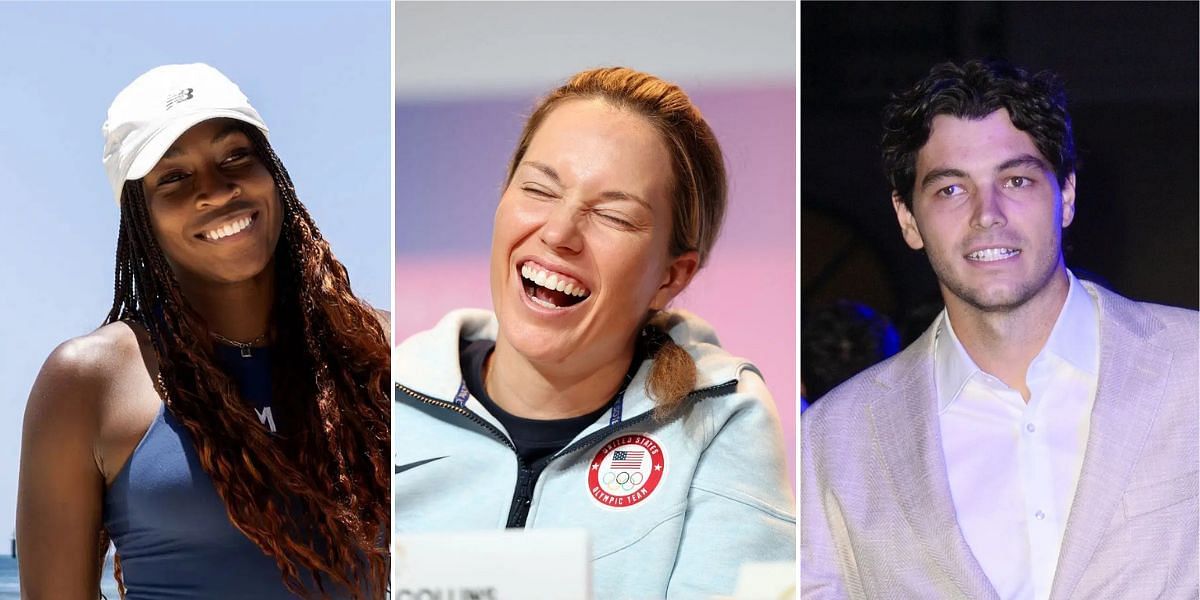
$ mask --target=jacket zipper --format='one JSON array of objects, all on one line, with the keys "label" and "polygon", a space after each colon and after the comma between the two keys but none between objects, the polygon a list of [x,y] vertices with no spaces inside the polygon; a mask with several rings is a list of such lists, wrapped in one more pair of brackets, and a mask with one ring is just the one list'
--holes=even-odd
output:
[{"label": "jacket zipper", "polygon": [[494,437],[515,452],[515,447],[504,433],[474,413],[456,404],[433,398],[415,391],[396,382],[395,388],[413,398],[428,404],[448,409],[461,415],[484,428]]},{"label": "jacket zipper", "polygon": [[532,490],[536,480],[534,472],[524,461],[517,452],[515,447],[506,435],[493,425],[472,412],[456,404],[433,398],[410,389],[398,383],[395,388],[407,395],[425,403],[450,410],[463,416],[482,427],[494,437],[508,447],[516,455],[518,467],[517,478],[506,526],[508,528],[523,528],[531,502]]},{"label": "jacket zipper", "polygon": [[[532,466],[526,465],[523,459],[517,454],[518,472],[506,528],[524,528],[531,504],[533,489],[540,474],[549,463],[555,459],[568,455],[593,445],[616,432],[644,422],[652,417],[654,411],[648,411],[630,419],[603,428],[564,448],[554,455],[541,459]],[[424,395],[396,382],[396,389],[411,397],[427,404],[448,409],[466,417],[473,422],[481,426],[509,448],[516,454],[516,448],[504,433],[474,413],[458,405]],[[690,392],[687,396],[688,402],[695,402],[706,398],[719,396],[736,387],[737,379]]]}]

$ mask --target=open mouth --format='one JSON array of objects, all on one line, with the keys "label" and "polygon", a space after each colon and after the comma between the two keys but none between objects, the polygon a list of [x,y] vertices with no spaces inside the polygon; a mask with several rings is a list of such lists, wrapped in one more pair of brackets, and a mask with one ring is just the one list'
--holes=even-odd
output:
[{"label": "open mouth", "polygon": [[995,248],[988,248],[975,251],[965,255],[965,259],[976,262],[993,262],[1008,259],[1016,256],[1020,254],[1021,250],[1012,248],[999,247]]},{"label": "open mouth", "polygon": [[219,241],[238,234],[248,229],[258,219],[258,212],[252,213],[227,222],[220,226],[213,229],[196,234],[197,238],[209,241]]},{"label": "open mouth", "polygon": [[536,304],[545,308],[554,309],[565,309],[580,303],[588,298],[591,292],[580,282],[566,275],[549,270],[531,261],[527,261],[520,266],[520,273],[525,294]]}]

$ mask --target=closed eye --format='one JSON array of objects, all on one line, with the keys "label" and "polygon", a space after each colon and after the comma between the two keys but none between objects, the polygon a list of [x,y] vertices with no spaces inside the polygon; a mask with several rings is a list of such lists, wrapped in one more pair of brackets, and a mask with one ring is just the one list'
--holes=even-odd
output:
[{"label": "closed eye", "polygon": [[544,200],[550,200],[555,198],[555,196],[543,188],[531,185],[524,185],[521,189],[529,195],[537,199]]},{"label": "closed eye", "polygon": [[601,219],[609,224],[625,230],[631,230],[637,228],[633,223],[617,213],[606,211],[597,211],[593,213]]}]

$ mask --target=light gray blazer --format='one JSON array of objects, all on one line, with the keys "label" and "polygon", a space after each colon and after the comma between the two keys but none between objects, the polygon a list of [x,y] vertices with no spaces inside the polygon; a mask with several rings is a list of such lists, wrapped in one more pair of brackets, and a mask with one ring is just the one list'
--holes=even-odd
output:
[{"label": "light gray blazer", "polygon": [[[932,352],[934,327],[895,357],[868,369],[820,399],[802,417],[801,474],[801,597],[805,599],[999,598],[964,539],[955,517],[940,440]],[[1198,468],[1200,461],[1198,395],[1198,317],[1194,311],[1131,301],[1096,285],[1083,282],[1100,307],[1100,374],[1082,471],[1067,523],[1050,599],[1100,599],[1199,598]]]}]

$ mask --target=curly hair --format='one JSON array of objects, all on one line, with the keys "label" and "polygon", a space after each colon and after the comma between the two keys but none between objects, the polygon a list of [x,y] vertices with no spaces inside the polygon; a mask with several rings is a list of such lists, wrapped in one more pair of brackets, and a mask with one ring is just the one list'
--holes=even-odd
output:
[{"label": "curly hair", "polygon": [[949,115],[962,119],[982,119],[999,109],[1006,109],[1015,128],[1029,134],[1038,150],[1054,169],[1060,186],[1076,169],[1076,152],[1065,92],[1056,76],[1046,70],[1033,75],[1002,60],[970,61],[960,67],[948,62],[933,67],[928,75],[909,90],[893,95],[883,114],[884,134],[882,140],[883,165],[888,181],[907,207],[911,209],[916,173],[916,156],[929,138],[932,119],[939,115]]},{"label": "curly hair", "polygon": [[285,216],[275,255],[276,293],[272,312],[274,325],[273,402],[295,417],[279,424],[278,437],[268,433],[227,374],[216,366],[212,342],[203,318],[190,307],[151,229],[141,181],[126,181],[122,192],[113,302],[105,324],[125,319],[142,324],[150,334],[159,362],[158,389],[167,407],[192,435],[203,470],[210,476],[233,525],[278,563],[286,588],[303,597],[315,590],[325,598],[329,582],[347,587],[356,599],[384,593],[387,583],[389,561],[386,542],[390,527],[389,419],[390,351],[383,326],[372,309],[353,294],[345,267],[337,260],[298,197],[288,174],[262,133],[252,126],[243,128],[273,178]]},{"label": "curly hair", "polygon": [[[506,183],[510,183],[535,134],[548,115],[563,102],[576,99],[599,99],[645,118],[662,137],[672,161],[672,228],[669,251],[673,258],[689,251],[697,251],[700,267],[705,264],[720,232],[727,204],[727,181],[722,152],[715,135],[696,106],[679,86],[649,74],[625,67],[608,67],[588,70],[573,75],[566,83],[542,98],[526,122],[508,168]],[[656,341],[653,367],[646,384],[650,395],[656,399],[656,416],[663,420],[675,411],[695,385],[695,365],[690,356],[665,334],[669,325],[662,316],[649,315],[646,334]]]}]

